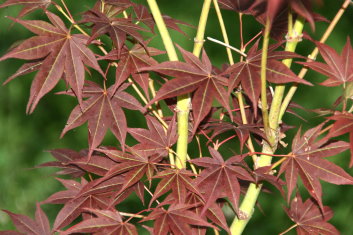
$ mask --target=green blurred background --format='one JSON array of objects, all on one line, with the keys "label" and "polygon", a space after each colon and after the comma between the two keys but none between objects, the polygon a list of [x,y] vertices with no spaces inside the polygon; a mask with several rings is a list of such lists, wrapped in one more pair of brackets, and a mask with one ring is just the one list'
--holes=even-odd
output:
[{"label": "green blurred background", "polygon": [[[73,98],[55,95],[53,91],[41,101],[33,114],[28,116],[24,113],[29,94],[29,90],[33,74],[16,79],[8,85],[0,87],[0,208],[34,217],[35,202],[44,200],[53,193],[64,188],[52,177],[55,169],[31,169],[38,164],[52,160],[51,155],[44,150],[59,148],[71,148],[77,150],[87,147],[87,133],[85,125],[67,134],[62,140],[58,138],[72,109],[76,104]],[[259,201],[262,211],[256,211],[244,234],[277,234],[283,231],[292,224],[281,208],[286,204],[277,191],[272,194],[261,194]],[[323,202],[334,210],[335,215],[331,222],[344,234],[353,234],[353,227],[351,223],[353,216],[353,187],[331,185],[323,182]],[[294,101],[308,109],[319,108],[330,108],[331,104],[337,99],[341,92],[340,88],[314,87],[305,87],[301,86],[295,96]],[[20,25],[14,24],[3,16],[16,16],[19,11],[16,7],[0,8],[0,55],[3,55],[14,42],[28,38],[32,34]],[[196,26],[202,5],[202,0],[180,0],[176,1],[164,0],[158,0],[162,13]],[[352,37],[353,8],[351,5],[326,43],[340,51],[346,41],[347,36]],[[223,12],[231,44],[239,48],[238,32],[239,24],[238,17],[234,12],[224,11]],[[298,127],[302,125],[304,130],[324,120],[311,113],[300,111],[298,112],[308,120],[304,122],[290,114],[286,115],[285,122]],[[216,45],[211,42],[206,42],[205,47],[211,60],[215,65],[219,66],[227,61],[225,50],[222,46]],[[16,71],[23,62],[18,60],[10,59],[0,63],[0,81],[2,82]],[[186,49],[190,50],[193,45],[195,30],[187,27],[182,27],[190,37],[186,38],[175,32],[171,33],[174,40]],[[334,1],[324,0],[324,6],[317,11],[328,19],[332,19],[343,1],[339,0]],[[218,39],[222,39],[215,11],[211,8],[206,35]],[[246,41],[259,32],[261,25],[248,16],[244,16],[244,35]],[[95,0],[78,1],[66,0],[75,17],[80,12],[84,11],[94,4]],[[330,159],[344,167],[353,176],[353,170],[346,167],[349,161],[349,152]],[[315,32],[306,27],[308,33],[315,39],[319,39],[328,24],[323,22],[318,22]],[[8,216],[0,211],[0,229],[13,229],[12,224]],[[312,45],[304,42],[297,47],[299,52],[306,56],[312,49]],[[314,83],[320,82],[323,78],[315,72],[309,72],[305,78]],[[51,218],[55,217],[58,207],[44,206],[44,209]],[[42,12],[36,11],[26,18],[45,18]],[[162,44],[156,36],[150,45],[162,49]],[[290,142],[291,137],[298,129],[289,130],[286,140]],[[54,91],[59,91],[65,88],[64,84],[60,84]],[[128,125],[134,125],[132,121]],[[135,119],[130,116],[129,120]]]}]

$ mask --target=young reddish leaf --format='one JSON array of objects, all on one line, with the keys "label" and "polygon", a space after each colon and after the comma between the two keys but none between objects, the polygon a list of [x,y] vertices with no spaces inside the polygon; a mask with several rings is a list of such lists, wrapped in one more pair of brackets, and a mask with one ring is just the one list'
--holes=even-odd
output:
[{"label": "young reddish leaf", "polygon": [[6,235],[17,234],[21,234],[23,233],[29,235],[51,235],[52,233],[50,227],[49,221],[46,215],[42,210],[39,203],[37,203],[37,207],[36,211],[35,220],[33,220],[30,218],[24,215],[16,214],[6,210],[2,210],[5,212],[10,216],[15,226],[21,233],[19,233],[12,231],[6,231],[0,232],[0,234]]},{"label": "young reddish leaf", "polygon": [[104,231],[104,234],[121,234],[138,235],[137,230],[135,226],[129,223],[123,222],[121,216],[118,211],[114,210],[113,211],[109,210],[102,210],[87,208],[85,210],[96,215],[96,217],[84,220],[81,222],[73,226],[61,234],[64,235],[76,233],[97,233],[101,234],[102,231]]},{"label": "young reddish leaf", "polygon": [[288,209],[285,210],[288,215],[292,221],[296,223],[296,228],[297,234],[306,235],[320,235],[318,234],[326,235],[336,235],[340,234],[336,228],[332,225],[326,222],[332,218],[333,214],[332,210],[326,206],[321,209],[316,203],[315,201],[310,198],[303,203],[300,195],[296,195],[296,197],[292,200],[289,211]]},{"label": "young reddish leaf", "polygon": [[48,8],[51,3],[51,0],[32,0],[28,1],[20,0],[7,0],[7,1],[0,5],[0,8],[2,8],[15,5],[22,5],[23,7],[18,16],[20,18],[39,8],[44,9]]},{"label": "young reddish leaf", "polygon": [[183,55],[185,62],[164,62],[158,65],[144,68],[140,68],[140,72],[147,71],[154,71],[166,75],[175,77],[174,79],[170,80],[161,87],[157,93],[156,96],[147,106],[159,100],[181,95],[195,91],[192,97],[192,106],[194,121],[193,134],[195,132],[200,123],[207,115],[211,109],[213,100],[216,99],[226,108],[229,113],[231,113],[230,109],[228,96],[224,86],[226,85],[227,79],[222,76],[213,74],[211,63],[205,51],[203,51],[201,60],[191,53],[186,51],[179,47],[179,49]]},{"label": "young reddish leaf", "polygon": [[293,141],[292,148],[292,154],[288,156],[281,166],[279,173],[280,176],[284,171],[287,184],[287,191],[288,189],[287,199],[289,202],[292,192],[296,186],[298,174],[301,178],[304,185],[308,191],[317,201],[321,208],[323,208],[322,201],[322,194],[321,185],[319,179],[335,184],[353,184],[353,178],[349,175],[340,167],[322,158],[335,155],[341,153],[349,148],[349,144],[343,141],[334,141],[328,142],[327,138],[317,140],[318,137],[323,124],[320,125],[305,132],[303,136],[300,135],[300,128]]},{"label": "young reddish leaf", "polygon": [[[257,111],[257,105],[261,90],[261,80],[260,76],[261,62],[261,58],[262,50],[258,50],[258,41],[253,47],[249,49],[246,60],[235,64],[229,67],[223,74],[230,74],[230,77],[228,85],[228,91],[229,95],[240,83],[244,91],[251,101],[253,105],[254,111],[256,117]],[[301,57],[294,53],[281,51],[273,51],[281,44],[276,44],[268,49],[268,60],[266,70],[266,77],[268,81],[273,83],[280,84],[291,82],[301,83],[308,85],[312,85],[312,84],[298,77],[286,66],[282,62],[276,61],[288,58],[292,58]]]},{"label": "young reddish leaf", "polygon": [[87,82],[87,84],[84,88],[82,94],[89,99],[83,101],[81,106],[79,105],[74,108],[70,115],[66,125],[62,132],[61,137],[68,131],[88,121],[90,154],[101,143],[108,129],[109,128],[120,142],[123,149],[125,148],[125,141],[127,130],[127,124],[124,112],[123,112],[122,107],[130,109],[140,110],[142,109],[138,101],[132,96],[124,91],[127,86],[121,86],[113,95],[112,88],[104,89],[93,82]]},{"label": "young reddish leaf", "polygon": [[[116,71],[116,80],[113,89],[113,94],[117,90],[120,85],[126,81],[130,75],[140,86],[143,90],[146,96],[149,97],[148,87],[149,82],[149,78],[148,74],[144,73],[138,73],[139,68],[147,66],[157,65],[158,63],[151,56],[159,55],[165,53],[165,52],[159,50],[151,47],[147,47],[148,53],[147,55],[146,49],[139,44],[135,44],[130,50],[125,45],[122,49],[122,51],[116,49],[110,52],[106,55],[100,58],[103,59],[115,60],[120,59]],[[145,43],[148,44],[148,42]]]},{"label": "young reddish leaf", "polygon": [[239,156],[235,156],[225,161],[223,159],[219,152],[210,147],[209,148],[210,153],[213,158],[206,157],[191,160],[191,162],[197,165],[205,168],[201,173],[195,180],[195,184],[201,189],[201,191],[206,199],[206,203],[203,210],[202,215],[208,207],[217,199],[223,197],[224,195],[229,198],[232,203],[235,210],[238,214],[238,205],[240,193],[240,188],[239,179],[249,181],[253,181],[253,177],[240,165],[242,164],[240,161]]},{"label": "young reddish leaf", "polygon": [[190,225],[198,226],[216,228],[211,224],[209,223],[194,212],[188,210],[194,206],[186,204],[172,204],[167,210],[160,208],[155,209],[145,218],[141,221],[155,220],[154,225],[153,231],[155,235],[166,235],[170,233],[177,234],[192,234],[192,230]]},{"label": "young reddish leaf", "polygon": [[59,17],[49,12],[45,12],[52,24],[43,21],[35,20],[28,20],[12,19],[34,33],[39,35],[26,40],[20,45],[2,57],[0,59],[17,58],[31,60],[44,58],[37,74],[32,83],[30,98],[27,107],[27,112],[31,113],[34,109],[41,98],[47,93],[52,90],[59,80],[65,74],[64,78],[73,90],[81,104],[82,98],[82,90],[85,78],[84,69],[84,65],[88,65],[104,75],[98,64],[93,52],[88,49],[86,45],[88,38],[83,35],[71,35],[69,31]]},{"label": "young reddish leaf", "polygon": [[341,56],[332,48],[324,44],[317,42],[316,44],[319,49],[320,53],[324,59],[326,63],[317,62],[313,61],[309,62],[300,62],[303,64],[314,70],[323,74],[329,77],[328,79],[321,83],[321,85],[330,87],[335,86],[343,85],[345,87],[347,83],[353,81],[353,51],[349,37],[342,51]]}]

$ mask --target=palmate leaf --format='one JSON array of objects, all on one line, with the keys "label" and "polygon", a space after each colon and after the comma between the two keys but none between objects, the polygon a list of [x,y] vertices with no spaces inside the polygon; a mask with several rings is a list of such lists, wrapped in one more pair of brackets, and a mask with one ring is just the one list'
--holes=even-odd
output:
[{"label": "palmate leaf", "polygon": [[20,18],[39,8],[44,9],[45,9],[53,2],[50,0],[7,0],[7,1],[0,5],[0,8],[17,5],[22,5],[23,7],[18,16]]},{"label": "palmate leaf", "polygon": [[328,136],[332,137],[336,137],[342,135],[346,133],[349,133],[350,144],[351,156],[349,167],[353,167],[353,114],[349,113],[345,113],[335,112],[333,116],[329,117],[330,120],[334,120],[335,121],[332,127],[329,132]]},{"label": "palmate leaf", "polygon": [[[249,50],[245,61],[239,62],[229,67],[224,73],[230,75],[228,86],[228,93],[230,93],[241,84],[242,88],[253,104],[255,116],[256,117],[258,100],[261,92],[261,78],[260,74],[261,64],[261,58],[262,50],[258,50],[258,46],[259,40]],[[266,79],[270,82],[278,84],[293,82],[309,85],[313,85],[311,83],[299,78],[286,66],[278,60],[301,57],[294,53],[283,51],[273,51],[281,44],[276,44],[269,48],[268,52],[266,72]]]},{"label": "palmate leaf", "polygon": [[140,68],[139,72],[148,71],[154,71],[169,76],[175,77],[174,79],[170,80],[161,87],[157,93],[155,98],[146,106],[148,106],[159,100],[174,97],[193,92],[192,99],[192,108],[194,120],[193,134],[195,132],[200,123],[207,115],[211,109],[213,100],[215,99],[225,107],[229,113],[231,113],[230,109],[228,96],[225,88],[224,87],[227,83],[227,79],[223,76],[212,74],[212,65],[205,51],[202,52],[202,60],[201,60],[191,53],[186,51],[179,47],[179,49],[184,58],[185,62],[164,62],[155,66]]},{"label": "palmate leaf", "polygon": [[0,61],[10,58],[16,58],[28,60],[34,60],[43,59],[38,71],[32,83],[29,101],[27,107],[27,112],[32,113],[40,99],[47,93],[54,88],[60,79],[65,74],[64,79],[71,87],[80,104],[82,101],[82,89],[84,84],[85,76],[84,70],[86,64],[104,75],[98,64],[94,54],[91,50],[87,48],[88,37],[81,34],[75,34],[71,35],[70,30],[68,30],[62,20],[54,14],[47,11],[46,13],[49,19],[52,24],[38,20],[28,20],[12,19],[16,22],[19,23],[37,35],[26,40],[17,47],[0,58]]},{"label": "palmate leaf", "polygon": [[290,209],[284,209],[293,222],[295,222],[297,226],[296,227],[297,234],[302,235],[336,235],[340,234],[338,230],[332,225],[326,222],[332,218],[333,214],[332,210],[326,206],[321,209],[312,198],[307,199],[303,204],[301,196],[297,194],[293,199],[290,205]]},{"label": "palmate leaf", "polygon": [[134,149],[142,151],[147,151],[149,155],[156,154],[163,156],[167,156],[170,148],[174,145],[177,139],[175,116],[172,119],[168,126],[168,130],[166,132],[162,126],[157,119],[147,116],[146,117],[147,124],[149,129],[137,128],[129,128],[128,131],[135,139],[139,141],[139,143],[133,146]]},{"label": "palmate leaf", "polygon": [[212,224],[209,223],[199,215],[189,209],[195,207],[194,205],[184,204],[172,204],[167,210],[160,208],[153,209],[153,211],[145,218],[142,221],[154,220],[153,234],[158,235],[166,235],[170,233],[175,234],[193,234],[192,229],[190,225],[215,228]]},{"label": "palmate leaf", "polygon": [[309,62],[301,62],[301,63],[316,71],[325,75],[329,77],[328,79],[321,83],[321,85],[330,87],[342,85],[345,87],[347,85],[346,83],[353,81],[353,51],[349,37],[342,51],[341,56],[332,48],[324,44],[317,42],[316,44],[319,49],[320,53],[325,61],[326,63],[317,62],[313,61]]},{"label": "palmate leaf", "polygon": [[136,227],[132,224],[124,222],[121,217],[118,211],[114,210],[102,210],[87,208],[85,208],[86,211],[95,215],[97,217],[89,218],[91,219],[86,219],[65,231],[60,234],[64,235],[80,233],[96,233],[103,234],[100,232],[104,231],[104,234],[110,235],[117,234],[121,234],[138,235]]},{"label": "palmate leaf", "polygon": [[119,18],[115,16],[119,13],[121,13],[127,8],[121,7],[118,12],[115,12],[114,15],[107,15],[97,10],[93,9],[88,11],[84,14],[81,22],[86,23],[93,23],[92,33],[90,41],[102,35],[107,34],[109,35],[115,47],[118,51],[120,56],[121,50],[125,44],[127,38],[127,34],[131,36],[147,50],[146,46],[142,37],[138,31],[148,31],[140,26],[133,23],[131,19]]},{"label": "palmate leaf", "polygon": [[13,231],[0,231],[1,235],[23,234],[30,235],[52,235],[53,233],[50,228],[49,220],[48,219],[46,215],[41,208],[39,203],[37,203],[35,215],[35,220],[32,219],[24,215],[16,214],[6,210],[2,210],[5,212],[10,216],[15,226],[19,232]]},{"label": "palmate leaf", "polygon": [[248,181],[252,181],[254,180],[250,173],[242,167],[242,156],[236,156],[232,157],[225,161],[222,157],[219,152],[209,146],[210,155],[211,154],[212,158],[208,157],[204,157],[199,159],[195,159],[191,160],[191,162],[201,167],[205,168],[197,178],[195,179],[195,183],[200,189],[206,199],[206,202],[202,214],[203,214],[208,207],[217,199],[222,197],[225,195],[231,201],[234,208],[238,214],[238,205],[240,194],[240,188],[239,179]]},{"label": "palmate leaf", "polygon": [[203,200],[204,198],[200,192],[199,188],[195,184],[191,177],[195,175],[188,170],[182,169],[168,169],[158,173],[154,178],[160,178],[162,179],[158,184],[155,190],[153,197],[151,198],[150,205],[157,199],[164,194],[171,190],[171,193],[174,199],[175,199],[173,203],[184,203],[188,192],[192,192],[199,196]]},{"label": "palmate leaf", "polygon": [[285,172],[285,176],[287,187],[287,201],[290,201],[291,194],[296,186],[298,176],[300,176],[305,187],[313,198],[317,201],[321,208],[323,208],[322,201],[322,191],[319,179],[323,180],[327,182],[340,185],[343,184],[353,184],[353,177],[346,173],[343,169],[323,158],[335,155],[341,153],[349,148],[349,143],[342,141],[334,141],[328,142],[328,138],[324,138],[320,140],[317,139],[322,128],[323,124],[320,125],[305,132],[305,133],[302,137],[299,130],[294,139],[292,145],[292,154],[290,154],[282,164],[278,175],[280,175]]},{"label": "palmate leaf", "polygon": [[61,137],[68,131],[83,124],[88,120],[89,140],[89,146],[90,154],[102,141],[108,129],[109,128],[120,142],[123,149],[125,148],[125,141],[127,130],[127,124],[124,112],[123,112],[122,107],[135,110],[142,110],[142,108],[137,100],[131,95],[123,91],[127,88],[128,84],[123,85],[114,93],[112,92],[112,88],[104,89],[93,82],[87,82],[82,92],[84,97],[88,97],[88,99],[83,101],[82,105],[77,105],[73,110],[70,115],[66,125],[62,132]]},{"label": "palmate leaf", "polygon": [[100,151],[108,156],[112,159],[119,162],[115,165],[101,178],[96,182],[98,183],[103,182],[116,176],[124,174],[125,180],[122,186],[119,190],[117,194],[121,193],[128,188],[140,181],[142,177],[146,175],[151,184],[152,177],[157,170],[156,165],[164,158],[158,155],[147,155],[146,152],[141,151],[141,152],[130,149],[131,153],[125,152],[120,151],[115,149],[98,149]]},{"label": "palmate leaf", "polygon": [[[149,98],[149,91],[148,93],[149,85],[149,78],[148,74],[144,73],[138,73],[139,68],[147,66],[157,65],[159,63],[150,57],[166,53],[155,48],[147,47],[148,53],[147,55],[146,49],[139,44],[135,44],[130,50],[125,45],[121,51],[116,49],[113,50],[106,55],[99,59],[106,59],[115,61],[119,59],[118,65],[116,69],[116,80],[113,89],[113,93],[115,93],[116,89],[130,77],[131,75],[134,80],[143,90],[147,98]],[[148,44],[148,42],[145,43]]]}]

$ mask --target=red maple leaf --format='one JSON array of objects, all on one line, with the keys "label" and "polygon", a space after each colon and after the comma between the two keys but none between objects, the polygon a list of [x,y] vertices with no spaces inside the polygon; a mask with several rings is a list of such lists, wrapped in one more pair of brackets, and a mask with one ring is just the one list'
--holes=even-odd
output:
[{"label": "red maple leaf", "polygon": [[50,228],[49,220],[48,219],[46,215],[41,208],[39,203],[37,203],[35,216],[35,220],[32,219],[24,215],[16,214],[6,210],[2,210],[5,212],[10,216],[15,226],[19,232],[13,231],[0,231],[0,234],[5,235],[16,235],[29,234],[38,235],[36,234],[45,235],[52,235],[53,233]]},{"label": "red maple leaf", "polygon": [[19,23],[37,35],[26,40],[17,47],[0,58],[0,61],[10,58],[16,58],[28,60],[44,59],[39,66],[38,71],[32,83],[29,101],[27,107],[27,112],[32,113],[40,99],[47,93],[54,88],[60,79],[65,74],[64,79],[71,87],[74,93],[77,97],[80,103],[82,102],[82,90],[85,78],[85,65],[88,65],[104,75],[98,64],[94,54],[87,46],[88,38],[81,34],[71,34],[61,19],[53,13],[47,12],[46,13],[52,25],[44,21],[36,20],[28,20],[12,19],[16,22]]},{"label": "red maple leaf", "polygon": [[100,233],[104,230],[104,234],[121,234],[138,235],[136,227],[132,224],[123,221],[121,216],[119,212],[115,210],[102,210],[86,208],[84,210],[95,215],[97,217],[86,219],[79,223],[71,227],[63,233],[59,233],[63,235],[81,233]]},{"label": "red maple leaf", "polygon": [[314,70],[323,74],[329,77],[328,79],[321,83],[321,85],[330,87],[342,85],[345,87],[347,82],[353,81],[353,51],[349,37],[342,51],[341,56],[332,48],[324,44],[317,42],[316,44],[319,50],[321,55],[326,63],[316,62],[317,61],[305,62],[300,62],[303,64]]},{"label": "red maple leaf", "polygon": [[68,131],[88,121],[89,139],[89,146],[90,154],[102,141],[108,129],[109,128],[120,142],[123,149],[125,148],[125,141],[127,130],[127,124],[124,112],[123,112],[122,107],[135,110],[142,110],[142,109],[138,101],[131,95],[124,91],[129,84],[122,85],[114,94],[111,87],[107,89],[102,88],[93,82],[87,81],[86,86],[84,87],[82,92],[84,96],[89,98],[83,101],[82,105],[77,105],[73,110],[70,115],[66,125],[62,132],[61,137]]},{"label": "red maple leaf", "polygon": [[39,8],[41,9],[45,9],[49,7],[49,5],[53,2],[50,0],[32,0],[28,1],[20,0],[7,0],[7,1],[0,5],[0,8],[9,7],[7,6],[21,5],[23,6],[22,10],[19,12],[18,17],[20,18]]},{"label": "red maple leaf", "polygon": [[147,116],[146,117],[147,124],[149,129],[137,128],[129,128],[128,131],[135,139],[140,142],[132,148],[139,150],[148,152],[148,154],[157,154],[163,156],[167,156],[170,148],[174,145],[177,139],[175,116],[171,121],[168,126],[167,132],[165,131],[162,125],[154,118]]},{"label": "red maple leaf", "polygon": [[190,161],[197,165],[205,168],[201,173],[195,180],[195,183],[200,189],[206,199],[206,202],[204,207],[203,212],[218,198],[227,197],[231,201],[234,208],[238,214],[238,205],[240,193],[240,188],[239,179],[248,181],[252,181],[254,180],[250,173],[242,167],[242,156],[236,156],[232,157],[225,161],[222,157],[219,152],[209,146],[210,155],[211,153],[212,158],[208,157],[204,157],[199,159],[194,159]]},{"label": "red maple leaf", "polygon": [[156,235],[166,235],[170,233],[175,234],[192,234],[192,229],[190,225],[196,226],[216,228],[211,224],[209,223],[199,215],[189,209],[194,208],[194,205],[184,204],[172,204],[167,210],[160,208],[153,209],[153,211],[145,218],[141,222],[150,220],[154,220],[154,224],[153,233]]},{"label": "red maple leaf", "polygon": [[92,33],[90,41],[104,34],[108,34],[113,42],[116,49],[120,52],[124,45],[128,35],[132,36],[135,39],[147,50],[146,46],[142,37],[138,31],[147,31],[147,30],[138,25],[134,24],[131,20],[131,18],[119,18],[115,16],[123,12],[127,7],[118,7],[116,12],[115,10],[112,14],[106,14],[94,9],[87,11],[83,16],[83,20],[80,22],[87,23],[93,23]]},{"label": "red maple leaf", "polygon": [[349,133],[350,144],[351,156],[349,167],[353,167],[353,114],[349,113],[345,113],[335,112],[333,116],[329,117],[330,120],[335,120],[335,121],[328,134],[329,137],[336,137],[342,135],[346,133]]},{"label": "red maple leaf", "polygon": [[194,120],[194,125],[193,132],[195,132],[200,123],[207,115],[211,109],[213,100],[216,99],[231,113],[229,103],[228,95],[224,87],[227,83],[227,79],[223,76],[212,74],[213,69],[210,61],[205,51],[203,50],[201,60],[191,53],[186,51],[179,47],[179,49],[184,58],[185,62],[179,62],[175,61],[171,62],[164,62],[158,65],[142,68],[140,68],[139,72],[148,71],[154,71],[169,76],[176,77],[173,79],[168,81],[160,88],[155,97],[149,104],[149,105],[162,99],[178,96],[195,91],[192,96],[192,108]]},{"label": "red maple leaf", "polygon": [[[147,66],[157,65],[159,63],[150,57],[166,53],[155,48],[147,47],[148,53],[147,55],[146,49],[139,44],[135,44],[130,50],[125,45],[121,51],[116,49],[111,51],[106,55],[99,59],[119,60],[116,70],[116,80],[113,89],[113,94],[119,86],[126,81],[130,75],[143,90],[146,96],[149,97],[149,77],[147,73],[138,73],[139,68]],[[148,44],[148,42],[145,43]]]},{"label": "red maple leaf", "polygon": [[301,196],[297,195],[293,199],[290,205],[290,209],[285,210],[288,215],[292,221],[296,223],[295,227],[296,227],[297,234],[302,235],[336,235],[340,234],[336,228],[332,225],[326,222],[332,218],[333,214],[332,210],[326,206],[321,209],[312,198],[307,199],[303,204]]},{"label": "red maple leaf", "polygon": [[298,174],[302,180],[305,187],[312,196],[312,197],[316,199],[321,208],[323,208],[322,201],[322,191],[319,179],[335,184],[353,184],[353,177],[346,173],[343,169],[327,160],[323,158],[331,156],[341,153],[349,148],[349,143],[342,141],[334,141],[328,142],[328,138],[324,138],[320,140],[317,140],[323,125],[322,124],[305,132],[305,133],[302,137],[300,128],[292,143],[292,152],[282,164],[278,175],[280,175],[285,172],[285,175],[287,187],[287,200],[289,201],[293,190],[296,186]]},{"label": "red maple leaf", "polygon": [[182,169],[168,169],[158,173],[154,178],[160,178],[162,179],[158,184],[155,190],[153,197],[151,198],[150,205],[157,199],[164,194],[171,190],[171,194],[177,203],[184,203],[188,192],[192,192],[194,193],[203,199],[198,187],[194,183],[191,177],[195,175],[188,170]]}]

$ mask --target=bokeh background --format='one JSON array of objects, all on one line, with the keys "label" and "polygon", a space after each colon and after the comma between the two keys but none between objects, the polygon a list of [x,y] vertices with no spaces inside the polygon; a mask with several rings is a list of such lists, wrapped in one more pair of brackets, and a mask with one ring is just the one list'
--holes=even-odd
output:
[{"label": "bokeh background", "polygon": [[[33,115],[26,115],[25,110],[33,74],[16,79],[6,86],[0,86],[0,208],[34,217],[35,203],[43,200],[53,193],[64,188],[53,178],[54,169],[33,169],[37,165],[54,159],[46,150],[58,148],[70,148],[79,150],[87,147],[87,131],[85,125],[68,133],[63,139],[59,139],[60,134],[72,109],[76,104],[73,98],[53,94],[66,88],[63,83],[58,86],[40,102]],[[259,206],[261,210],[257,209],[244,234],[277,234],[283,231],[292,224],[281,208],[287,205],[276,190],[271,194],[262,194],[259,199]],[[351,223],[353,216],[353,186],[336,186],[323,182],[323,202],[334,210],[335,214],[331,222],[344,234],[353,234],[353,227]],[[307,109],[322,108],[330,108],[332,104],[340,95],[342,89],[317,86],[313,87],[305,87],[301,86],[295,96],[294,101]],[[25,39],[33,35],[20,25],[13,23],[4,16],[16,16],[19,11],[17,7],[0,8],[0,57],[16,42]],[[162,13],[196,26],[198,21],[203,1],[199,0],[158,0]],[[340,51],[345,43],[348,35],[352,38],[353,6],[350,6],[326,43]],[[304,122],[290,113],[285,116],[285,122],[296,127],[288,132],[288,136],[284,141],[289,141],[300,125],[306,129],[324,120],[315,114],[299,110],[298,112],[308,121]],[[239,23],[237,14],[229,11],[222,11],[232,46],[239,47]],[[222,46],[206,41],[205,47],[213,63],[219,66],[227,61],[225,50]],[[23,61],[11,59],[0,63],[0,83],[4,81],[19,68]],[[195,29],[181,26],[190,37],[185,37],[176,32],[171,32],[172,38],[184,48],[190,50],[193,46],[193,38],[195,34]],[[328,19],[332,19],[343,1],[324,0],[324,5],[318,8],[318,12]],[[259,32],[262,26],[249,16],[244,16],[244,36],[247,41]],[[207,28],[206,35],[218,39],[222,38],[214,9],[211,9]],[[86,10],[94,4],[95,0],[76,1],[72,0],[66,0],[67,4],[72,11],[73,15],[78,17],[78,13]],[[315,33],[306,25],[306,30],[313,38],[318,40],[326,28],[328,24],[324,22],[317,22]],[[353,176],[353,170],[346,167],[349,161],[349,152],[330,158],[337,164],[343,166]],[[0,211],[0,229],[12,229],[13,225],[7,215]],[[308,55],[313,47],[311,43],[303,42],[298,46],[298,52],[304,55]],[[323,80],[322,76],[314,72],[309,72],[305,78],[312,82],[317,83]],[[54,206],[43,206],[50,218],[54,218],[59,208]],[[156,36],[150,45],[163,50],[161,41]],[[25,18],[45,18],[44,14],[39,10]],[[129,126],[134,125],[141,120],[129,116]],[[231,212],[226,209],[227,214],[231,216]],[[136,2],[147,4],[141,0]],[[48,8],[56,12],[55,8]]]}]

